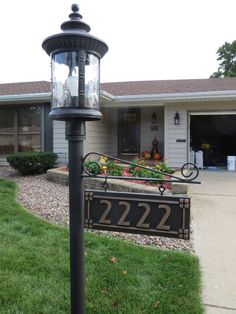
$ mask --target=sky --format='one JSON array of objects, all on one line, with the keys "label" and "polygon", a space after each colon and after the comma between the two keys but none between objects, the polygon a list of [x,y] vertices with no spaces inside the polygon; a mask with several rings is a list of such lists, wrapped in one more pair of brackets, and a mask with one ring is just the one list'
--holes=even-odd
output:
[{"label": "sky", "polygon": [[78,3],[84,20],[91,28],[91,34],[96,36],[105,41],[110,49],[101,61],[101,82],[154,80],[189,79],[207,78],[218,68],[217,49],[225,43],[236,40],[236,22],[235,18],[236,6],[235,0],[135,0],[71,0],[50,0],[46,1],[24,0],[0,1],[0,38],[1,42],[0,57],[0,83],[22,82],[44,80],[50,81],[50,58],[42,48],[42,41],[48,36],[61,32],[60,27],[61,23],[67,20],[70,13],[72,3]]}]

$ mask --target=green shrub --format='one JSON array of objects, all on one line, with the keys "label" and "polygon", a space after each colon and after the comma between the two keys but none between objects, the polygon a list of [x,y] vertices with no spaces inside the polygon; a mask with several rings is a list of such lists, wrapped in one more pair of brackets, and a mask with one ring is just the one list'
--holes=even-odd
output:
[{"label": "green shrub", "polygon": [[159,173],[153,172],[150,167],[150,170],[139,168],[137,167],[133,174],[134,177],[145,178],[146,178],[163,179],[163,175]]},{"label": "green shrub", "polygon": [[136,158],[131,162],[136,165],[129,165],[129,169],[131,174],[132,174],[134,173],[137,166],[139,165],[146,166],[146,164],[144,160],[139,158]]},{"label": "green shrub", "polygon": [[122,176],[122,167],[114,162],[110,161],[109,160],[106,164],[108,168],[109,175],[112,176]]},{"label": "green shrub", "polygon": [[101,168],[98,162],[90,160],[85,163],[85,168],[89,173],[93,175],[97,175],[101,173]]},{"label": "green shrub", "polygon": [[23,153],[12,154],[14,155],[9,155],[7,158],[8,163],[21,174],[24,175],[29,175],[40,174],[44,173],[49,169],[54,167],[57,158],[57,154],[50,152],[21,152]]},{"label": "green shrub", "polygon": [[156,165],[156,170],[159,170],[167,174],[174,174],[175,171],[171,168],[166,165],[166,163],[162,162],[160,162],[160,163]]}]

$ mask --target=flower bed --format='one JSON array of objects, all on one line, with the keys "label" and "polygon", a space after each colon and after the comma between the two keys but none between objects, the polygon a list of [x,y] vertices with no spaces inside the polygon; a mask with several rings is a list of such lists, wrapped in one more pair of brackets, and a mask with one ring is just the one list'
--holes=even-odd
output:
[{"label": "flower bed", "polygon": [[[136,178],[139,180],[132,180],[133,183],[152,185],[156,185],[162,183],[162,180],[168,179],[170,175],[174,173],[174,170],[169,167],[163,162],[156,162],[152,165],[144,159],[136,158],[132,161],[132,164],[129,164],[127,169],[127,164],[120,164],[117,162],[109,160],[105,157],[101,156],[100,157],[99,161],[90,160],[85,163],[85,168],[88,173],[95,176],[104,175],[120,177],[119,176],[134,178]],[[169,184],[165,184],[165,188],[169,188]],[[150,178],[150,181],[146,180],[146,179]],[[139,179],[144,178],[144,181]]]},{"label": "flower bed", "polygon": [[[134,159],[131,164],[121,163],[121,160],[116,161],[111,158],[111,160],[99,154],[100,157],[95,159],[90,157],[89,160],[85,161],[85,171],[91,176],[84,179],[86,189],[96,189],[100,190],[105,188],[103,186],[105,178],[102,181],[101,177],[115,177],[112,179],[108,178],[109,184],[108,190],[115,191],[142,193],[149,193],[160,194],[160,184],[164,187],[166,193],[182,195],[188,194],[188,188],[187,184],[181,184],[170,182],[163,182],[163,180],[170,179],[170,175],[174,173],[174,170],[169,167],[163,162],[155,162],[155,163],[138,158]],[[64,185],[68,185],[68,167],[64,166],[56,169],[52,169],[47,172],[47,176],[48,180],[59,183]],[[118,179],[123,176],[122,180]],[[150,181],[145,179],[150,178]],[[126,179],[130,177],[130,180]]]},{"label": "flower bed", "polygon": [[[109,186],[107,190],[125,192],[141,193],[145,193],[160,194],[158,185],[144,184],[137,183],[137,180],[117,180],[113,179],[113,180],[108,179]],[[55,168],[47,171],[47,180],[63,185],[68,185],[68,167],[61,167],[59,168]],[[166,190],[164,194],[179,195],[184,195],[188,194],[188,185],[184,184],[170,183],[169,185],[169,189]],[[91,177],[87,179],[84,179],[85,187],[87,189],[104,190],[103,185],[104,181],[96,177]]]},{"label": "flower bed", "polygon": [[[109,160],[105,157],[101,156],[98,161],[94,160],[89,160],[85,162],[85,169],[88,174],[95,176],[104,176],[128,177],[133,178],[137,177],[139,180],[133,180],[131,181],[140,184],[145,184],[152,185],[159,184],[159,182],[155,182],[144,180],[139,179],[141,178],[159,179],[159,181],[170,178],[168,177],[175,172],[172,168],[168,167],[165,162],[156,162],[151,164],[144,159],[139,158],[135,158],[130,165],[124,164],[119,164],[118,162]],[[68,167],[61,167],[60,170],[68,173]]]}]

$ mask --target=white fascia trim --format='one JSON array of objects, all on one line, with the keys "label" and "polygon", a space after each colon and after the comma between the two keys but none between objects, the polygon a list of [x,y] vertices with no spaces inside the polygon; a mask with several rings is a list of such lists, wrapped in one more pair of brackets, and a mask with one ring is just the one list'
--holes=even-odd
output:
[{"label": "white fascia trim", "polygon": [[101,96],[104,100],[109,101],[113,101],[115,97],[115,96],[109,93],[104,90],[100,90],[100,98]]},{"label": "white fascia trim", "polygon": [[220,91],[202,92],[180,93],[161,94],[139,95],[116,96],[115,95],[115,100],[120,102],[127,101],[148,101],[152,100],[164,102],[169,102],[169,101],[173,102],[186,101],[203,100],[211,98],[214,99],[236,99],[236,90],[232,90],[228,91]]},{"label": "white fascia trim", "polygon": [[15,103],[30,102],[51,101],[51,93],[34,93],[32,94],[26,94],[10,95],[6,95],[0,96],[0,104],[3,103]]},{"label": "white fascia trim", "polygon": [[[26,94],[10,95],[6,95],[0,96],[0,103],[18,103],[26,101],[28,102],[33,101],[51,101],[52,97],[52,94],[50,93],[34,93],[30,94]],[[100,95],[104,100],[108,101],[112,101],[114,100],[114,96],[111,94],[103,90],[101,90]]]},{"label": "white fascia trim", "polygon": [[[107,103],[102,105],[102,107],[119,105],[126,102],[143,102],[147,101],[150,102],[152,101],[156,103],[162,104],[170,102],[196,101],[209,100],[236,100],[236,90],[224,91],[203,92],[185,93],[158,94],[142,95],[133,95],[119,96],[115,96],[101,89],[100,95]],[[51,101],[52,96],[51,93],[34,93],[32,94],[4,95],[0,97],[0,103],[17,103],[35,101],[33,102],[47,101]]]},{"label": "white fascia trim", "polygon": [[112,107],[121,105],[121,103],[133,102],[137,103],[138,102],[152,102],[156,104],[164,105],[165,103],[172,102],[189,102],[209,100],[215,101],[226,100],[236,100],[236,90],[218,91],[202,92],[180,93],[159,94],[141,95],[113,96],[112,100],[110,97],[110,103],[106,103],[104,107],[112,106]]}]

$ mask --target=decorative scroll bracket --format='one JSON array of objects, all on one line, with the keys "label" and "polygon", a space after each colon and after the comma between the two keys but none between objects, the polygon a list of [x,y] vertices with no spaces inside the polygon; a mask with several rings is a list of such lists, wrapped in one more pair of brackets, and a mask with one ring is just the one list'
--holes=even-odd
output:
[{"label": "decorative scroll bracket", "polygon": [[[192,163],[186,163],[181,167],[180,172],[182,177],[178,177],[172,174],[166,173],[162,171],[153,169],[142,165],[138,165],[132,162],[128,161],[115,157],[106,154],[95,152],[89,152],[83,159],[83,166],[84,172],[83,177],[88,178],[96,178],[104,180],[103,186],[105,193],[109,186],[107,180],[110,179],[117,179],[121,180],[153,182],[159,183],[159,191],[162,196],[166,189],[164,183],[176,183],[199,184],[202,182],[195,181],[199,174],[199,169],[196,164]],[[90,164],[93,163],[98,170],[93,173],[89,172],[86,168],[86,161],[93,155],[100,157],[106,157],[107,159],[115,161],[125,165],[130,165],[144,169],[154,173],[160,174],[164,176],[164,178],[145,178],[122,176],[118,176],[100,175],[101,169],[101,165],[98,161],[90,160]],[[186,171],[190,171],[191,171],[187,174]]]}]

